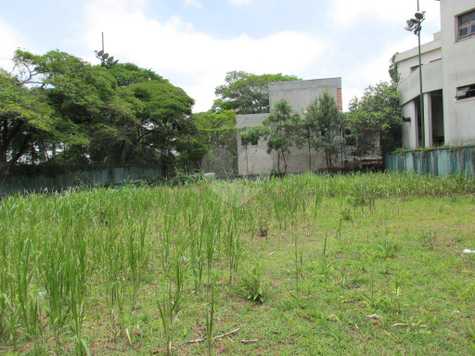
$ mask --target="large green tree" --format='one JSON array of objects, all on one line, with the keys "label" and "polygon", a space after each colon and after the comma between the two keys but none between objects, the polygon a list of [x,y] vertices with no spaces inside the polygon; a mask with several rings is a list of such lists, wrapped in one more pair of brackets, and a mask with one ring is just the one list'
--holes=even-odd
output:
[{"label": "large green tree", "polygon": [[269,84],[273,82],[298,80],[298,77],[280,74],[269,74],[257,75],[241,71],[234,71],[227,74],[225,80],[225,84],[216,88],[216,94],[218,98],[214,101],[213,111],[230,110],[237,112],[235,113],[243,114],[266,113],[270,112],[269,93]]},{"label": "large green tree", "polygon": [[370,144],[369,147],[364,137],[369,131],[377,132],[380,137],[381,143],[381,153],[384,154],[391,151],[400,146],[401,134],[402,114],[400,102],[400,94],[398,90],[396,82],[389,83],[383,82],[373,86],[368,87],[361,99],[354,98],[350,104],[350,111],[347,117],[347,123],[356,138],[356,141],[362,143],[359,150],[363,152],[373,149]]},{"label": "large green tree", "polygon": [[[232,111],[223,111],[217,112],[210,111],[193,114],[193,120],[196,127],[196,133],[188,140],[190,157],[187,161],[194,162],[197,166],[202,168],[201,164],[206,155],[206,161],[211,163],[211,168],[221,171],[222,174],[234,174],[235,166],[235,161],[237,157],[236,114]],[[226,159],[225,156],[233,162],[222,162],[219,164],[213,164]],[[232,168],[232,172],[228,172]]]},{"label": "large green tree", "polygon": [[67,125],[55,116],[43,91],[36,88],[29,88],[25,86],[18,80],[0,69],[0,177],[8,174],[10,169],[22,159],[26,163],[35,163],[45,159],[48,154],[48,145],[58,140],[69,143],[86,143],[86,137],[78,135],[72,135],[75,126]]},{"label": "large green tree", "polygon": [[58,118],[63,125],[63,130],[74,128],[70,134],[85,139],[72,142],[59,141],[63,145],[62,153],[56,158],[75,163],[79,162],[117,165],[143,163],[173,163],[183,140],[193,131],[193,122],[191,116],[193,101],[184,91],[150,70],[140,68],[132,64],[119,64],[116,60],[98,65],[92,65],[66,53],[58,51],[52,51],[42,55],[37,55],[24,51],[17,51],[15,61],[21,83],[42,93],[45,97],[54,117]]}]

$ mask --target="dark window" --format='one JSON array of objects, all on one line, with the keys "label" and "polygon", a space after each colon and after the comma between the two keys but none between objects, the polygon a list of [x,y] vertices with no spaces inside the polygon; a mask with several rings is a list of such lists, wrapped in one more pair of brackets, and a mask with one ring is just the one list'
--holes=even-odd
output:
[{"label": "dark window", "polygon": [[416,66],[413,66],[409,69],[411,69],[411,72],[413,72],[419,69],[420,66],[418,65],[414,65]]},{"label": "dark window", "polygon": [[458,17],[458,40],[462,39],[475,35],[475,10],[465,14]]},{"label": "dark window", "polygon": [[471,85],[465,86],[457,88],[457,92],[456,96],[457,100],[468,99],[466,98],[471,98],[475,97],[475,84],[473,84]]}]

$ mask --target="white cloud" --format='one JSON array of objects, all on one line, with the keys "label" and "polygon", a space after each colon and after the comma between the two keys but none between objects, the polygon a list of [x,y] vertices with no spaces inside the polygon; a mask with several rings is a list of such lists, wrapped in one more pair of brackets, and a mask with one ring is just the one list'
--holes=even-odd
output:
[{"label": "white cloud", "polygon": [[251,4],[255,1],[253,0],[228,0],[230,3],[231,4],[235,6],[246,6]]},{"label": "white cloud", "polygon": [[348,104],[351,99],[356,96],[359,97],[363,94],[364,89],[370,85],[378,84],[378,82],[390,80],[389,73],[390,60],[395,53],[407,49],[414,47],[414,38],[408,37],[401,41],[394,43],[383,48],[377,54],[374,59],[366,63],[361,64],[356,68],[347,68],[343,74],[343,92],[345,104]]},{"label": "white cloud", "polygon": [[185,0],[185,6],[187,7],[191,7],[200,9],[203,8],[203,3],[199,0]]},{"label": "white cloud", "polygon": [[[417,9],[415,0],[360,0],[356,1],[342,0],[335,0],[330,8],[331,13],[330,15],[334,20],[337,25],[347,27],[360,22],[378,22],[383,21],[394,23],[400,22],[402,27],[405,24],[404,20],[413,15]],[[421,0],[421,6],[422,10],[427,11],[428,22],[431,26],[440,26],[440,2],[432,0]]]},{"label": "white cloud", "polygon": [[196,30],[189,24],[176,17],[163,22],[147,17],[144,2],[135,0],[90,0],[86,8],[87,26],[87,45],[90,50],[97,49],[100,32],[106,31],[106,50],[122,61],[130,61],[145,67],[151,67],[159,73],[167,77],[174,83],[183,87],[196,101],[195,111],[210,109],[213,100],[215,87],[222,83],[226,72],[233,70],[242,70],[258,73],[278,72],[301,75],[318,63],[325,45],[323,41],[308,34],[297,32],[281,32],[262,37],[252,37],[244,34],[228,39],[216,38],[211,35]]},{"label": "white cloud", "polygon": [[0,68],[9,71],[11,70],[13,65],[12,60],[15,50],[21,46],[22,42],[18,34],[6,24],[0,22]]}]

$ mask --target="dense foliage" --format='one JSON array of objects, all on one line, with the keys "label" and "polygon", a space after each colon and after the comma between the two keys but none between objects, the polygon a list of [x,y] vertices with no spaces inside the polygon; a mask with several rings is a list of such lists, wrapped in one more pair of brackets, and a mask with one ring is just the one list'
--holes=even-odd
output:
[{"label": "dense foliage", "polygon": [[[334,158],[337,153],[339,148],[344,144],[343,129],[344,125],[343,116],[338,110],[335,99],[327,93],[323,93],[307,110],[300,124],[300,139],[297,145],[301,145],[305,140],[309,149],[309,159],[311,159],[311,149],[316,150],[321,150],[325,153],[326,167],[333,168],[334,162]],[[310,161],[309,167],[312,166]]]},{"label": "dense foliage", "polygon": [[287,171],[288,161],[288,155],[292,146],[295,142],[298,124],[300,119],[299,115],[292,112],[291,106],[285,101],[281,101],[276,104],[268,118],[263,122],[264,128],[263,132],[267,140],[268,151],[269,153],[273,151],[277,153],[277,169],[279,173]]},{"label": "dense foliage", "polygon": [[15,76],[0,72],[0,166],[3,174],[18,163],[66,165],[115,165],[150,164],[163,165],[165,169],[173,166],[184,149],[183,143],[196,131],[191,115],[193,100],[182,90],[152,71],[140,68],[132,64],[119,64],[116,60],[104,61],[99,65],[93,65],[64,52],[52,51],[42,55],[36,55],[29,52],[18,50],[15,56]]},{"label": "dense foliage", "polygon": [[279,74],[269,74],[257,75],[239,71],[234,71],[227,74],[225,80],[225,84],[216,88],[216,92],[217,98],[213,106],[213,111],[230,110],[242,114],[270,113],[269,92],[269,84],[273,82],[298,80],[298,77]]},{"label": "dense foliage", "polygon": [[[350,104],[350,111],[347,117],[347,122],[353,133],[364,146],[364,134],[371,130],[378,132],[380,136],[382,153],[386,153],[400,147],[402,115],[400,101],[400,94],[397,87],[397,83],[394,82],[390,83],[383,82],[373,86],[371,86],[366,89],[365,93],[361,99],[354,98]],[[360,150],[365,151],[366,147],[360,147]]]},{"label": "dense foliage", "polygon": [[237,153],[236,132],[236,114],[232,111],[225,111],[217,112],[210,111],[193,114],[193,120],[197,130],[197,134],[190,139],[190,152],[193,155],[188,158],[190,162],[200,163],[206,154],[210,160],[219,160],[223,158],[219,157],[219,150],[225,150],[229,155],[229,157],[236,157]]}]

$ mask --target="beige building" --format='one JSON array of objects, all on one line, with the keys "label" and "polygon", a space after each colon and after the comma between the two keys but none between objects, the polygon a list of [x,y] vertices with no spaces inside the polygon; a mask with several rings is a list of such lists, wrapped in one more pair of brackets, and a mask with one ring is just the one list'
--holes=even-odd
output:
[{"label": "beige building", "polygon": [[414,48],[398,54],[395,59],[400,77],[399,87],[402,97],[403,112],[405,119],[403,126],[403,147],[410,149],[421,147],[424,141],[426,147],[441,146],[455,146],[475,144],[475,0],[441,0],[441,32],[435,34],[432,42],[422,45],[422,65],[424,105],[424,123],[420,117],[420,90],[418,48]]},{"label": "beige building", "polygon": [[[294,112],[301,114],[319,97],[325,92],[331,95],[336,101],[341,112],[342,108],[342,91],[341,78],[328,78],[330,79],[306,80],[273,83],[269,85],[270,102],[270,106],[273,107],[280,101],[284,100],[288,102],[292,108]],[[268,153],[266,140],[261,139],[258,145],[251,145],[245,146],[241,144],[241,140],[238,133],[238,172],[240,176],[268,175],[277,170],[277,154],[274,152]],[[312,152],[312,167],[309,166],[309,154],[307,149],[300,149],[296,147],[291,150],[287,158],[288,168],[288,173],[299,173],[307,171],[315,171],[326,167],[323,153]],[[260,126],[270,114],[237,115],[237,129]]]},{"label": "beige building", "polygon": [[[270,99],[270,106],[274,107],[279,101],[286,100],[290,105],[294,112],[302,115],[313,102],[324,93],[328,93],[335,99],[338,109],[342,112],[342,78],[326,78],[328,79],[307,80],[272,83],[269,87]],[[238,133],[238,172],[240,176],[268,175],[277,170],[278,161],[276,152],[268,153],[266,140],[261,139],[257,145],[243,146]],[[308,171],[317,171],[327,169],[324,153],[314,151],[309,154],[308,149],[294,147],[287,158],[287,173],[300,173]],[[269,114],[237,115],[237,129],[260,126],[269,115]],[[349,146],[342,146],[341,152],[337,154],[335,165],[338,168],[348,167],[356,161],[352,154],[353,148]],[[364,158],[370,162],[382,160],[377,153]],[[368,137],[375,142],[375,152],[379,152],[379,141],[369,133]]]}]

